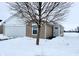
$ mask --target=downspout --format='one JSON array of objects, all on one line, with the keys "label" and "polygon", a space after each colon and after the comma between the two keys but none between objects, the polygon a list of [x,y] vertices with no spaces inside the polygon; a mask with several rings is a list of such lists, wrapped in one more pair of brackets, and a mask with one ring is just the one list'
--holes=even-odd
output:
[{"label": "downspout", "polygon": [[47,27],[45,22],[45,40],[46,38],[46,32],[47,30],[46,29]]}]

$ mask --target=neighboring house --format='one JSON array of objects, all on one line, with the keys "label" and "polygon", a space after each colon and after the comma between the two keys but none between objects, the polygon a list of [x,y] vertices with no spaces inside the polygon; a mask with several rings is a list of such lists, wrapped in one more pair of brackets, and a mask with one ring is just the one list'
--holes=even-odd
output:
[{"label": "neighboring house", "polygon": [[53,28],[53,34],[54,32],[53,37],[60,36],[64,36],[64,27],[61,25],[55,22]]},{"label": "neighboring house", "polygon": [[[21,18],[18,17],[14,15],[15,16],[12,16],[5,20],[0,23],[0,24],[3,28],[2,27],[3,31],[3,34],[9,37],[13,37],[11,38],[18,37],[24,37],[22,36],[35,37],[33,38],[37,37],[37,33],[38,29],[36,24],[34,22],[30,22],[30,23],[26,25]],[[56,23],[54,24],[47,23],[47,24],[42,25],[41,27],[40,38],[50,38],[55,37],[60,35],[64,33],[64,31],[62,29],[65,29],[63,27]],[[60,29],[61,28],[61,31]],[[64,35],[62,35],[62,36],[63,36]]]},{"label": "neighboring house", "polygon": [[26,36],[26,24],[24,24],[24,22],[18,17],[14,15],[14,16],[9,17],[8,19],[4,20],[0,23],[1,26],[3,26],[3,34],[9,37],[13,37],[11,38],[17,37],[21,37]]},{"label": "neighboring house", "polygon": [[61,24],[60,26],[60,36],[63,37],[64,35],[64,28]]}]

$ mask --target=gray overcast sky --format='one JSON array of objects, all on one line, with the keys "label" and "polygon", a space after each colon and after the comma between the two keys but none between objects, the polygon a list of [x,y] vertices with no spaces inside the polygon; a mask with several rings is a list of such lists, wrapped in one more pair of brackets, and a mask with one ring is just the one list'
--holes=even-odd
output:
[{"label": "gray overcast sky", "polygon": [[69,16],[68,14],[67,18],[63,23],[64,28],[67,30],[77,28],[75,27],[79,26],[79,2],[75,2],[70,9]]},{"label": "gray overcast sky", "polygon": [[5,20],[3,19],[7,19],[10,15],[10,11],[8,7],[8,4],[0,2],[0,19]]},{"label": "gray overcast sky", "polygon": [[[70,9],[70,11],[69,15],[68,15],[66,20],[64,22],[63,20],[63,25],[65,29],[66,30],[73,29],[77,27],[78,25],[79,27],[79,2],[75,2]],[[0,19],[5,20],[3,19],[7,19],[10,15],[10,11],[8,7],[7,9],[7,5],[4,3],[0,2]]]}]

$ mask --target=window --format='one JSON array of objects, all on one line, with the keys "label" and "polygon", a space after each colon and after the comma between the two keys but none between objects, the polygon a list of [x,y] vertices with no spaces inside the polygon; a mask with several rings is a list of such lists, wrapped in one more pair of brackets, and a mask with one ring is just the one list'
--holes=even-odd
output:
[{"label": "window", "polygon": [[37,34],[37,29],[38,31],[37,24],[32,24],[32,34],[35,35]]},{"label": "window", "polygon": [[55,29],[58,29],[58,27],[55,27]]}]

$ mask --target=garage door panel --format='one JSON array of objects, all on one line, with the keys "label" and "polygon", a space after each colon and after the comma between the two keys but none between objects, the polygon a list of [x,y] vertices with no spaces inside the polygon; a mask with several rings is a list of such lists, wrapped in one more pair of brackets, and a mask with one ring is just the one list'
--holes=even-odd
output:
[{"label": "garage door panel", "polygon": [[25,26],[6,26],[5,29],[5,35],[9,36],[10,37],[21,37],[26,35],[26,30]]}]

